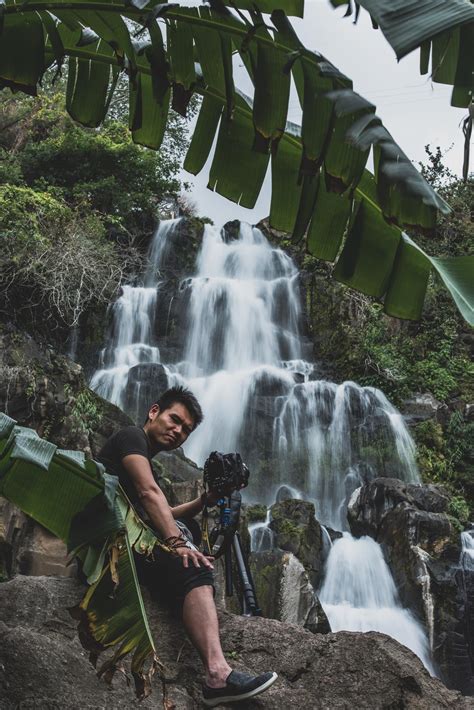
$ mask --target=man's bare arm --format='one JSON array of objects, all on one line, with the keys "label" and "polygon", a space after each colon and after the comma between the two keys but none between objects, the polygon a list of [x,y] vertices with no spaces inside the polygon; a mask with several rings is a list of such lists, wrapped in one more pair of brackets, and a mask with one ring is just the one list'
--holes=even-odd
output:
[{"label": "man's bare arm", "polygon": [[144,456],[137,454],[129,454],[122,459],[122,464],[129,475],[137,492],[139,500],[146,512],[152,524],[164,538],[179,535],[180,532],[175,522],[169,505],[166,498],[154,479],[149,462]]},{"label": "man's bare arm", "polygon": [[202,511],[203,507],[203,502],[200,496],[192,501],[170,508],[174,519],[183,518],[188,518],[193,517],[197,515]]},{"label": "man's bare arm", "polygon": [[[147,514],[153,527],[165,538],[182,535],[175,522],[172,511],[163,493],[154,479],[149,462],[146,457],[138,454],[129,454],[122,459],[122,463],[135,487],[140,502]],[[208,559],[199,552],[184,548],[180,548],[175,552],[184,558],[183,565],[188,567],[188,556],[195,566],[200,566],[200,563],[207,567],[213,567]]]}]

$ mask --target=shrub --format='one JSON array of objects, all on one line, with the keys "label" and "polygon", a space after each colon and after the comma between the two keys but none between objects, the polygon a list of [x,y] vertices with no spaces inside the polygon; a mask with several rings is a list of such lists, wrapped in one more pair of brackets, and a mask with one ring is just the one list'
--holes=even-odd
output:
[{"label": "shrub", "polygon": [[36,192],[30,188],[2,185],[0,192],[0,307],[14,317],[24,316],[43,332],[63,327],[68,328],[76,324],[82,312],[92,303],[108,303],[119,285],[124,267],[111,244],[107,242],[101,221],[95,215],[80,216],[64,203],[44,192]]},{"label": "shrub", "polygon": [[461,496],[458,495],[451,498],[449,504],[449,513],[461,523],[463,527],[469,522],[470,518],[470,509],[468,504],[465,499]]}]

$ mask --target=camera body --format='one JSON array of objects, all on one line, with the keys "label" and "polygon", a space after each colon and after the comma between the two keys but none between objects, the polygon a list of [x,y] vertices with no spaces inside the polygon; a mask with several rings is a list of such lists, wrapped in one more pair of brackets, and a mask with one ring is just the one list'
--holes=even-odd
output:
[{"label": "camera body", "polygon": [[243,462],[239,453],[235,453],[223,454],[214,450],[209,456],[204,465],[204,472],[203,479],[207,490],[211,490],[221,497],[230,496],[233,491],[240,490],[248,485],[249,471],[247,467]]}]

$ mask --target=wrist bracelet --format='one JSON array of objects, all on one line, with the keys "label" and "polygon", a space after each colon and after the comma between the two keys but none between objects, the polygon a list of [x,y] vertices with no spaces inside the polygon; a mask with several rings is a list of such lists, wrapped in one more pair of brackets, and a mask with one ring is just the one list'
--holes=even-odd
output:
[{"label": "wrist bracelet", "polygon": [[164,540],[165,543],[173,549],[178,549],[176,548],[181,547],[186,546],[186,542],[185,539],[181,536],[170,536]]}]

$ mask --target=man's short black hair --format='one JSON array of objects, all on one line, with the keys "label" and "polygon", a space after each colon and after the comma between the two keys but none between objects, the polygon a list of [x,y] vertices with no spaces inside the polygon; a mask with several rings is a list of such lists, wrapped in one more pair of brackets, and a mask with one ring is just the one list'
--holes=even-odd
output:
[{"label": "man's short black hair", "polygon": [[179,403],[185,406],[188,410],[194,421],[194,429],[201,423],[204,417],[201,407],[194,394],[188,389],[182,386],[176,386],[164,392],[155,403],[158,405],[161,411],[168,409],[175,403]]}]

